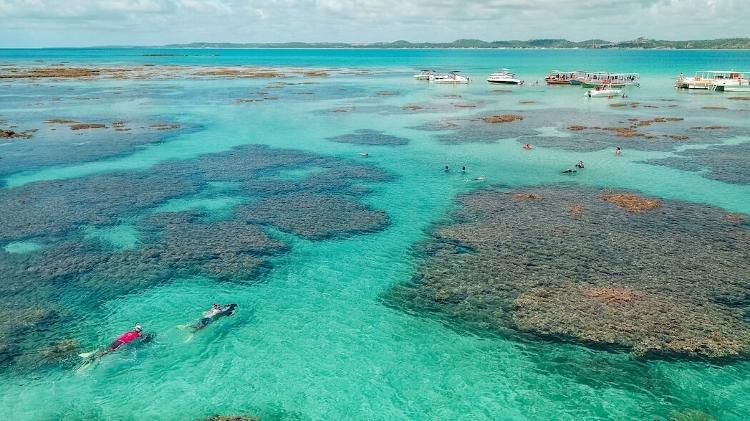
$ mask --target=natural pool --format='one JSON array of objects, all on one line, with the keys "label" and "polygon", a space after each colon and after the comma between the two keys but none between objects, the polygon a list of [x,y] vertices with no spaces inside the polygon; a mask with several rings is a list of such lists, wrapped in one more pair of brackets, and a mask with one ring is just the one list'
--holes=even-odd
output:
[{"label": "natural pool", "polygon": [[[553,311],[585,312],[572,297],[612,297],[612,290],[582,288],[620,288],[615,296],[656,304],[678,292],[676,316],[692,315],[719,325],[702,338],[728,328],[742,336],[750,321],[747,236],[750,195],[747,179],[750,101],[671,88],[674,74],[712,67],[743,67],[748,63],[748,52],[678,51],[286,51],[190,50],[185,57],[147,57],[137,50],[0,50],[0,65],[7,66],[148,66],[144,78],[0,79],[0,128],[35,131],[30,139],[0,139],[0,271],[3,281],[0,290],[0,408],[13,419],[200,419],[213,414],[246,414],[268,419],[702,419],[741,420],[749,413],[750,369],[741,344],[736,358],[706,360],[704,355],[653,355],[579,339],[593,331],[576,324],[572,337],[560,338]],[[641,72],[643,82],[624,99],[584,99],[580,88],[536,85],[551,68],[584,68]],[[470,289],[462,301],[441,295],[404,295],[431,256],[449,247],[460,252],[436,266],[450,286]],[[523,278],[525,272],[510,270],[519,262],[535,264],[531,279],[503,279],[502,292],[522,285],[519,317],[485,317],[517,300],[460,277],[497,269]],[[121,350],[82,371],[77,353],[103,346],[137,322],[156,335],[154,342]],[[324,70],[329,76],[294,71],[290,77],[195,76],[185,69],[238,65]],[[198,333],[190,342],[177,326],[195,320],[213,302],[238,303],[238,313]],[[467,86],[435,86],[414,81],[410,75],[420,68],[461,69],[475,81]],[[602,194],[625,191],[661,200],[663,206],[635,215],[599,200]],[[510,67],[528,82],[521,88],[488,87],[480,78],[499,67]],[[536,193],[542,200],[496,201],[466,209],[461,201],[491,192]],[[464,212],[471,230],[458,231],[469,239],[435,235]],[[481,229],[498,229],[476,265],[471,259],[471,240],[485,245]],[[580,159],[587,165],[573,176],[560,173]],[[434,305],[420,305],[402,297],[428,296]],[[488,123],[486,117],[523,116],[508,122]],[[569,206],[581,203],[581,223]],[[101,124],[106,127],[73,129],[75,124]],[[709,269],[726,278],[705,280]],[[617,256],[596,253],[606,246]],[[575,316],[556,320],[573,325]],[[615,310],[606,317],[628,317]],[[691,324],[684,331],[703,333]]]}]

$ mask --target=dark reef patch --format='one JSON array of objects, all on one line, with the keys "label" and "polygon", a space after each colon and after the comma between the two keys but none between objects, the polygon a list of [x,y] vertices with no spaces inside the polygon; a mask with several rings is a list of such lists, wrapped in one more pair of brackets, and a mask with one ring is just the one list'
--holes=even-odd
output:
[{"label": "dark reef patch", "polygon": [[[577,151],[593,151],[622,146],[631,149],[669,151],[680,145],[716,143],[718,138],[727,138],[750,134],[748,127],[723,127],[719,129],[703,116],[686,118],[666,116],[645,116],[641,113],[624,110],[619,113],[607,113],[587,112],[577,109],[540,109],[516,111],[496,111],[490,114],[481,114],[465,118],[459,117],[427,123],[413,128],[435,132],[434,137],[444,143],[487,142],[496,142],[503,139],[517,139],[539,146]],[[555,128],[557,135],[538,131],[544,128]]]},{"label": "dark reef patch", "polygon": [[460,327],[487,329],[513,335],[545,337],[613,350],[626,350],[643,357],[677,357],[727,359],[750,357],[750,324],[743,317],[750,309],[750,231],[745,223],[733,223],[721,209],[687,202],[650,199],[620,192],[610,192],[589,188],[555,186],[535,188],[533,192],[487,189],[458,197],[461,208],[454,212],[451,220],[435,227],[429,240],[419,248],[425,257],[412,280],[393,288],[384,298],[387,304],[415,311],[438,314]]},{"label": "dark reef patch", "polygon": [[691,149],[679,152],[676,156],[646,161],[651,164],[663,165],[687,171],[707,171],[702,175],[707,178],[714,179],[729,183],[750,185],[750,144],[746,142],[738,145],[713,145],[703,149]]},{"label": "dark reef patch", "polygon": [[[270,258],[287,251],[289,246],[267,234],[267,226],[312,240],[340,239],[384,229],[389,223],[387,215],[360,202],[360,198],[369,191],[366,183],[388,181],[390,176],[377,168],[346,160],[291,150],[280,150],[262,146],[244,146],[223,153],[209,154],[192,160],[163,162],[145,171],[104,173],[66,180],[38,181],[15,188],[0,189],[0,206],[5,214],[0,223],[0,307],[12,311],[0,314],[0,365],[31,369],[64,359],[75,347],[68,327],[80,320],[79,313],[124,294],[142,291],[174,279],[203,275],[222,281],[255,282],[271,267]],[[218,193],[235,195],[241,204],[220,218],[202,211],[160,212],[167,200],[200,196],[203,201]],[[84,226],[105,229],[128,223],[137,234],[137,245],[124,249],[87,237]],[[12,242],[31,240],[44,246],[24,253],[13,253],[1,248]],[[303,172],[300,180],[280,177],[287,170]],[[228,183],[232,189],[216,190],[215,183]]]},{"label": "dark reef patch", "polygon": [[366,129],[359,129],[351,133],[328,138],[328,140],[340,143],[346,143],[358,145],[398,146],[408,144],[410,139],[385,134],[384,132],[376,130]]}]

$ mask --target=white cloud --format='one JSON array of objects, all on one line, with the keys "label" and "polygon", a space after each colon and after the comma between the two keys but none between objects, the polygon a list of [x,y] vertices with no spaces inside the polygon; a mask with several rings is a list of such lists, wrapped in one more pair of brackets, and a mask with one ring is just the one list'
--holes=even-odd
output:
[{"label": "white cloud", "polygon": [[48,45],[87,45],[115,43],[122,39],[131,44],[154,44],[197,41],[269,42],[276,41],[386,41],[398,39],[447,41],[457,38],[478,38],[489,40],[561,37],[579,40],[593,37],[615,40],[630,39],[640,36],[670,39],[733,37],[750,36],[750,8],[747,0],[593,0],[571,3],[560,0],[484,0],[462,1],[440,0],[109,0],[62,1],[58,0],[0,0],[0,45],[12,46],[33,41]]}]

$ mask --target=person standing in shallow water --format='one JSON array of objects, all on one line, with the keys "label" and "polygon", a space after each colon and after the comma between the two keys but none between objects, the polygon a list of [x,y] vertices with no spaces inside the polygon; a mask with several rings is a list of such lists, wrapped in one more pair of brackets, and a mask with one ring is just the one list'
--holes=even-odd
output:
[{"label": "person standing in shallow water", "polygon": [[464,173],[466,173],[466,167],[464,166],[462,166],[461,172]]},{"label": "person standing in shallow water", "polygon": [[615,155],[621,155],[621,147],[617,146],[615,149]]}]

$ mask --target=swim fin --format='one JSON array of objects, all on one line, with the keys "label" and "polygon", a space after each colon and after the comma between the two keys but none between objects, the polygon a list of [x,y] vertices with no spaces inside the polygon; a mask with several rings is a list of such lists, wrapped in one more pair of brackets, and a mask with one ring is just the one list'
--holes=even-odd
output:
[{"label": "swim fin", "polygon": [[98,350],[79,354],[79,357],[86,359],[91,357],[96,354]]}]

